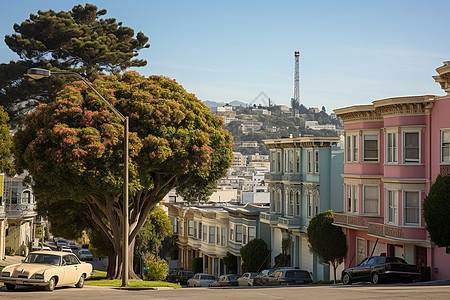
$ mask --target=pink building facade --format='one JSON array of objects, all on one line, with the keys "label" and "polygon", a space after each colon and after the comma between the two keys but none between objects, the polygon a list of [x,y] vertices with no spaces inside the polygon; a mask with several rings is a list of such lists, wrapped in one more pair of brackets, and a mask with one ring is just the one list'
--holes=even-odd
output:
[{"label": "pink building facade", "polygon": [[443,66],[436,69],[438,75],[433,77],[447,94],[446,96],[436,96],[430,95],[410,97],[392,98],[374,101],[369,105],[354,106],[338,109],[333,112],[344,121],[345,135],[344,182],[344,211],[335,213],[334,224],[345,229],[347,239],[348,251],[344,267],[356,266],[368,255],[383,255],[403,257],[407,262],[422,266],[422,280],[438,280],[450,278],[450,249],[435,246],[429,237],[422,211],[422,203],[437,175],[450,173],[450,63],[446,62]]}]

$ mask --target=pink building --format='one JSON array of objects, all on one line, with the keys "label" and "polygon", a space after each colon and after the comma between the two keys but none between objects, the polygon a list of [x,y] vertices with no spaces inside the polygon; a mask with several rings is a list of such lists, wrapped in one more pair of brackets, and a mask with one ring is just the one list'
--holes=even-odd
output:
[{"label": "pink building", "polygon": [[422,203],[437,175],[450,173],[450,62],[446,62],[436,70],[439,75],[433,77],[447,94],[446,96],[435,96],[431,95],[385,99],[374,101],[369,105],[355,106],[337,109],[333,112],[344,121],[345,131],[344,187],[344,211],[335,213],[335,225],[345,228],[349,250],[345,262],[345,268],[356,265],[369,255],[385,255],[402,257],[408,262],[422,266],[422,280],[450,279],[450,248],[439,248],[432,243],[426,230],[422,210]]}]

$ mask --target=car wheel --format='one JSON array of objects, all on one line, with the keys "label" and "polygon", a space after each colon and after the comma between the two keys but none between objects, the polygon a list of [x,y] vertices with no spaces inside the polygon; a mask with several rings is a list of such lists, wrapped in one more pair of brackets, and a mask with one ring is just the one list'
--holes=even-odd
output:
[{"label": "car wheel", "polygon": [[5,284],[5,287],[6,285],[7,290],[12,291],[15,289],[15,285],[13,284]]},{"label": "car wheel", "polygon": [[55,277],[54,277],[50,278],[50,279],[47,286],[45,286],[45,290],[49,291],[53,291],[55,287],[56,283]]},{"label": "car wheel", "polygon": [[83,288],[85,279],[85,275],[83,274],[81,275],[79,280],[75,286],[78,288]]},{"label": "car wheel", "polygon": [[372,283],[374,284],[378,284],[380,283],[380,279],[378,273],[376,273],[376,272],[372,274]]},{"label": "car wheel", "polygon": [[351,280],[350,275],[347,273],[345,273],[342,278],[342,281],[344,285],[348,285],[352,283]]}]

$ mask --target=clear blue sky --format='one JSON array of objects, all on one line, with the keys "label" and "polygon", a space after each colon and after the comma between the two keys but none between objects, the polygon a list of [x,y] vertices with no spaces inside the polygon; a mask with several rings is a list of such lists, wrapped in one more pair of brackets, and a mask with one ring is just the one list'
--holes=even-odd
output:
[{"label": "clear blue sky", "polygon": [[[294,51],[301,51],[300,70],[301,103],[308,107],[325,105],[328,112],[336,108],[360,104],[367,104],[374,100],[390,97],[429,94],[443,95],[442,91],[432,78],[437,67],[441,66],[443,61],[450,60],[449,16],[450,12],[450,1],[417,0],[289,1],[285,0],[195,1],[163,1],[135,0],[131,1],[89,1],[97,6],[108,10],[106,17],[113,17],[137,31],[141,31],[150,38],[151,48],[141,51],[140,57],[148,61],[147,67],[135,69],[145,75],[160,74],[176,79],[189,91],[202,100],[226,102],[237,100],[249,103],[262,91],[269,95],[274,103],[290,105],[290,100],[293,94]],[[83,2],[64,0],[18,0],[14,1],[2,1],[0,15],[0,35],[13,34],[13,23],[20,23],[38,10],[70,10],[73,6]],[[18,59],[16,55],[8,49],[2,38],[0,42],[0,63]]]}]

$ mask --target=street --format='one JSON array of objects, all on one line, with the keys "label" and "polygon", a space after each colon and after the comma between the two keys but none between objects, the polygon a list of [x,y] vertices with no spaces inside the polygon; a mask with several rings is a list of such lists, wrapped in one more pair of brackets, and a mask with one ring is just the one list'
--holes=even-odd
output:
[{"label": "street", "polygon": [[175,290],[121,290],[104,287],[96,287],[86,286],[82,289],[70,288],[58,288],[51,292],[42,291],[34,288],[20,287],[13,292],[8,292],[4,286],[0,290],[0,299],[60,299],[76,297],[80,299],[158,299],[178,299],[183,298],[184,300],[219,299],[301,299],[397,299],[448,299],[450,292],[450,285],[447,281],[443,283],[431,283],[426,285],[416,284],[384,285],[354,285],[350,286],[338,285],[322,285],[287,287],[254,287],[232,288],[186,288]]}]

